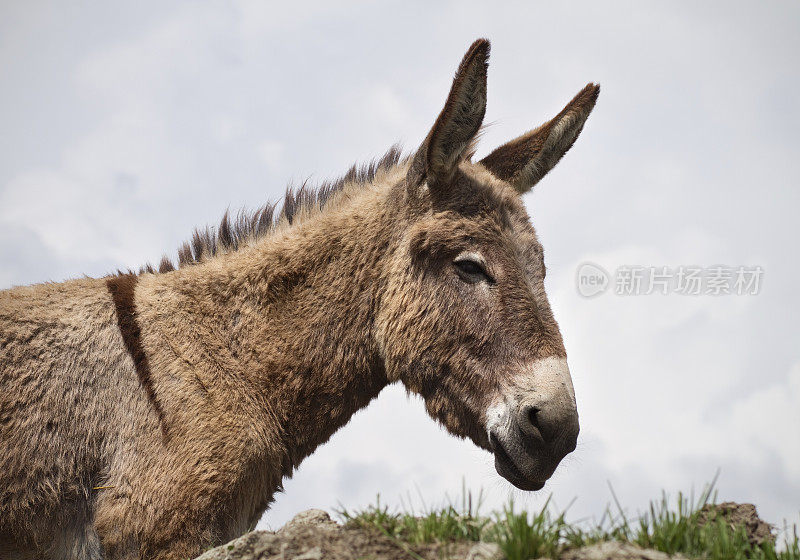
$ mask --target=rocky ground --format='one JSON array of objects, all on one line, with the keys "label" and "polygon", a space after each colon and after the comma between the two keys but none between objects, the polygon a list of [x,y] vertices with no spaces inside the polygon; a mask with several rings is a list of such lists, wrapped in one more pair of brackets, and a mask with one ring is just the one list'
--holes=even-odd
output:
[{"label": "rocky ground", "polygon": [[320,560],[324,558],[348,560],[367,559],[379,560],[421,558],[435,560],[443,558],[469,558],[473,560],[501,559],[499,548],[492,544],[472,542],[419,545],[412,548],[376,531],[358,527],[344,526],[332,520],[328,514],[321,510],[309,510],[301,513],[277,532],[257,531],[245,535],[228,544],[211,550],[201,556],[196,560]]},{"label": "rocky ground", "polygon": [[[276,532],[256,531],[245,535],[223,546],[208,551],[196,560],[320,560],[325,559],[358,560],[362,559],[383,560],[441,560],[446,558],[473,560],[501,560],[505,557],[498,544],[482,542],[456,542],[410,545],[370,527],[361,527],[351,524],[342,525],[332,520],[326,512],[319,510],[308,510],[297,515],[292,521]],[[684,559],[681,555],[672,556],[653,550],[646,550],[628,543],[605,542],[562,552],[558,560],[651,560]],[[700,517],[701,521],[721,515],[733,527],[744,527],[753,545],[773,538],[769,525],[757,517],[754,505],[726,503],[706,507]]]}]

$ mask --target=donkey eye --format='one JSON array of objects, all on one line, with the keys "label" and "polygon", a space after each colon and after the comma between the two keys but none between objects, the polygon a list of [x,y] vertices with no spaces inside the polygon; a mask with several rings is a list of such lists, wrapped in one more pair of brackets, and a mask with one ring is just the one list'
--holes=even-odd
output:
[{"label": "donkey eye", "polygon": [[454,261],[454,265],[457,272],[462,279],[468,282],[473,283],[484,281],[491,283],[494,283],[494,279],[489,275],[482,264],[474,260],[467,258],[463,258],[458,260]]}]

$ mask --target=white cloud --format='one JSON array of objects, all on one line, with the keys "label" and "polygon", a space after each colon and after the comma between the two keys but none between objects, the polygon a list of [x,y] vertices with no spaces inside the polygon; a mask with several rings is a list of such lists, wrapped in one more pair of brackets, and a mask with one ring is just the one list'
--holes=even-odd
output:
[{"label": "white cloud", "polygon": [[265,140],[259,144],[257,149],[260,157],[270,168],[278,168],[281,164],[283,160],[284,150],[283,144],[275,140]]},{"label": "white cloud", "polygon": [[46,245],[62,258],[80,259],[87,255],[110,258],[128,266],[134,266],[157,256],[162,247],[162,235],[150,220],[156,215],[168,223],[166,209],[178,207],[185,190],[173,187],[180,184],[190,189],[192,175],[180,163],[180,149],[166,144],[161,128],[153,123],[116,117],[108,120],[96,130],[65,150],[59,165],[50,168],[19,173],[0,190],[0,225],[11,228],[25,226],[35,231]]},{"label": "white cloud", "polygon": [[727,459],[741,462],[755,470],[766,467],[766,463],[777,459],[780,468],[790,480],[800,481],[800,362],[790,370],[785,379],[768,385],[750,395],[746,395],[731,404],[729,409],[719,416],[714,423],[718,431],[734,435],[726,441],[723,437],[718,439],[716,453]]},{"label": "white cloud", "polygon": [[[750,355],[754,348],[736,341],[749,338],[748,319],[762,303],[759,295],[718,297],[669,295],[617,296],[613,290],[589,300],[578,295],[573,274],[582,261],[596,262],[612,273],[620,265],[659,265],[704,264],[722,242],[695,233],[680,236],[660,247],[632,247],[603,254],[584,255],[550,283],[559,287],[550,295],[566,341],[581,417],[583,446],[577,452],[587,464],[602,464],[619,489],[628,492],[628,499],[644,507],[647,495],[637,495],[620,474],[635,468],[650,479],[649,498],[662,488],[683,489],[709,481],[717,467],[722,469],[723,488],[739,495],[778,458],[786,479],[797,479],[798,449],[796,434],[800,427],[797,404],[798,366],[790,374],[751,393],[729,395],[730,389],[762,373],[753,369]],[[783,508],[783,496],[762,496],[757,499],[763,511],[770,515],[792,515]],[[800,499],[800,485],[783,489],[786,494]],[[705,473],[685,466],[705,464]],[[730,480],[726,475],[736,472],[737,478]]]},{"label": "white cloud", "polygon": [[374,114],[375,121],[382,122],[394,127],[400,127],[410,122],[413,122],[413,116],[407,104],[398,94],[395,90],[384,84],[371,87],[367,95],[366,104],[366,109]]}]

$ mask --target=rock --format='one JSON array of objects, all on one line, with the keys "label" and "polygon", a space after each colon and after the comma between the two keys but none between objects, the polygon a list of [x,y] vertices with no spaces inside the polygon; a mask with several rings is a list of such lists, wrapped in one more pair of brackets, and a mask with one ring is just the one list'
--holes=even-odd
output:
[{"label": "rock", "polygon": [[227,544],[213,549],[206,552],[197,558],[197,560],[256,560],[261,558],[266,552],[266,556],[279,545],[279,539],[273,532],[259,531],[254,531],[232,541]]},{"label": "rock", "polygon": [[499,545],[495,543],[477,543],[471,547],[466,556],[465,560],[502,560],[504,555]]},{"label": "rock", "polygon": [[331,532],[340,530],[340,525],[331,519],[328,513],[319,509],[311,509],[299,513],[283,527],[277,531],[278,535],[290,540],[306,537],[311,538],[315,534],[327,534]]},{"label": "rock", "polygon": [[726,502],[721,504],[707,504],[701,509],[698,522],[700,526],[717,519],[721,518],[734,530],[744,528],[751,546],[758,546],[766,542],[774,542],[775,538],[772,532],[772,527],[758,516],[756,508],[753,504],[745,503]]},{"label": "rock", "polygon": [[321,560],[322,556],[322,552],[321,547],[317,546],[300,555],[296,556],[293,560]]},{"label": "rock", "polygon": [[685,560],[685,557],[678,555],[670,556],[665,553],[653,550],[644,549],[632,544],[616,542],[604,542],[582,548],[568,551],[561,555],[560,560]]},{"label": "rock", "polygon": [[301,512],[296,515],[286,524],[282,530],[293,526],[313,524],[311,525],[326,524],[335,524],[326,511],[319,509],[310,509]]},{"label": "rock", "polygon": [[452,543],[434,543],[410,546],[402,543],[377,531],[359,527],[344,527],[332,520],[328,514],[321,510],[309,510],[299,514],[277,532],[253,532],[203,554],[197,560],[348,560],[367,558],[374,560],[405,560],[418,556],[427,560],[437,560],[444,557],[456,559],[483,560],[500,560],[502,555],[496,545],[482,545],[468,542]]},{"label": "rock", "polygon": [[197,560],[321,560],[323,556],[322,543],[335,547],[335,533],[341,531],[341,527],[323,510],[313,509],[299,513],[288,523],[277,532],[257,531],[249,533],[224,545],[211,550],[198,557]]}]

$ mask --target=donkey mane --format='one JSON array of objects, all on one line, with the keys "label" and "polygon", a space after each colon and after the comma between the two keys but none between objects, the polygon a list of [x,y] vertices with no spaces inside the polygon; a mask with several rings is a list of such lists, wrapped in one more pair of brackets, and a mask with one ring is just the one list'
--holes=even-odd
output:
[{"label": "donkey mane", "polygon": [[[178,250],[177,268],[194,265],[214,256],[235,251],[239,248],[271,234],[283,222],[291,225],[297,215],[309,208],[323,209],[334,194],[341,191],[347,185],[353,184],[363,186],[372,183],[379,172],[390,170],[409,157],[402,158],[402,148],[396,143],[381,157],[364,164],[355,164],[343,175],[333,180],[326,180],[315,186],[310,186],[308,180],[304,181],[298,189],[289,184],[282,201],[269,202],[253,210],[242,210],[233,219],[227,209],[218,226],[207,226],[195,229],[190,240],[183,243]],[[168,256],[164,254],[157,269],[149,263],[140,268],[139,273],[165,273],[175,270],[176,266]]]}]

